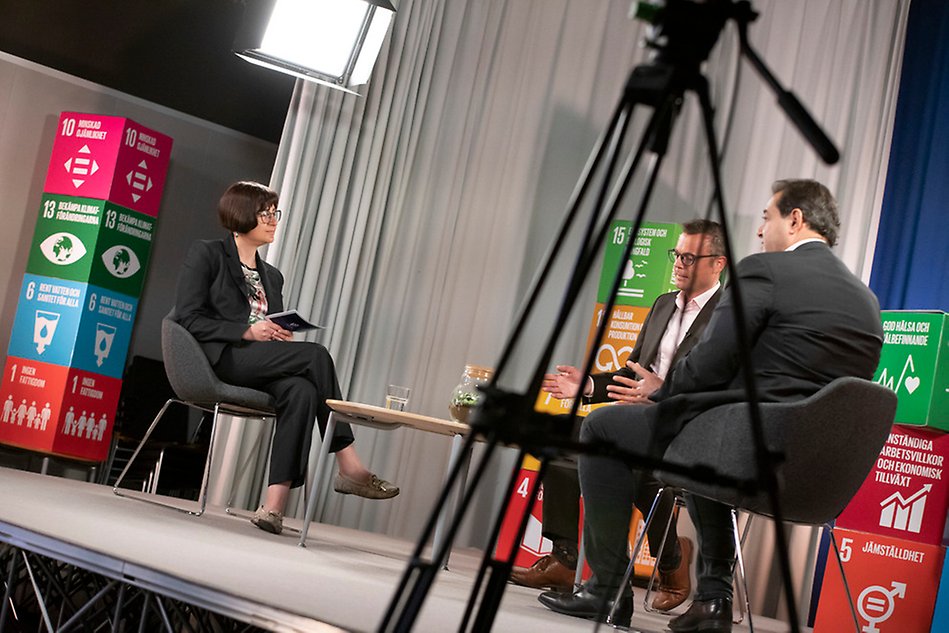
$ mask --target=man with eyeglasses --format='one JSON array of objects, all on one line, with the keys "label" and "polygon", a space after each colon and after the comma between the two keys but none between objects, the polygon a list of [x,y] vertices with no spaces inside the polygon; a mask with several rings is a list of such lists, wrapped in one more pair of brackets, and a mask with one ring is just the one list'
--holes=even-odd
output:
[{"label": "man with eyeglasses", "polygon": [[[734,284],[741,288],[744,318],[757,392],[761,402],[788,402],[804,399],[840,376],[871,378],[879,360],[883,336],[878,302],[868,288],[831,252],[840,228],[836,202],[826,187],[812,180],[776,180],[758,232],[764,250],[738,262]],[[676,364],[659,389],[648,398],[656,403],[639,407],[604,407],[586,416],[580,434],[582,443],[609,443],[629,454],[659,458],[682,428],[700,414],[719,405],[747,400],[738,348],[736,316],[729,290],[725,292],[700,340],[686,357]],[[584,541],[594,578],[574,593],[541,593],[539,600],[554,611],[580,617],[595,617],[612,606],[628,563],[626,532],[640,474],[615,457],[580,455],[579,476],[585,503]],[[674,633],[730,633],[732,626],[732,588],[735,551],[728,506],[692,496],[689,509],[699,536],[698,584],[690,609],[667,624]],[[628,623],[632,610],[632,592],[625,586],[617,608],[617,624]]]},{"label": "man with eyeglasses", "polygon": [[[649,404],[648,395],[659,388],[671,367],[689,352],[701,336],[721,295],[720,277],[726,265],[722,227],[717,223],[705,219],[684,223],[675,248],[669,251],[677,290],[659,296],[651,308],[625,366],[617,371],[585,377],[575,366],[557,365],[557,373],[545,376],[543,389],[558,398],[575,398],[582,384],[586,402],[615,402],[623,404]],[[554,543],[552,552],[528,568],[514,568],[511,581],[524,586],[565,590],[571,588],[578,560],[576,533],[579,517],[579,485],[576,468],[551,464],[544,479],[543,535]],[[692,551],[692,541],[677,536],[675,522],[668,521],[673,509],[673,496],[666,494],[660,502],[648,533],[651,552],[655,555],[660,544],[665,540],[661,558],[657,561],[659,581],[652,607],[661,610],[671,610],[688,598],[691,588],[689,568]],[[643,513],[648,512],[659,489],[658,481],[644,473],[634,503]]]}]

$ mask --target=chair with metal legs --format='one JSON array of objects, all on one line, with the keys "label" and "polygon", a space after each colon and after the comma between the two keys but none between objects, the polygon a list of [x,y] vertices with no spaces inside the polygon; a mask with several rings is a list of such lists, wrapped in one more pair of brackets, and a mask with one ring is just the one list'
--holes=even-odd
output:
[{"label": "chair with metal legs", "polygon": [[[265,392],[224,383],[217,377],[201,347],[188,331],[174,320],[172,312],[162,320],[162,354],[168,379],[178,399],[169,399],[155,417],[129,461],[114,484],[113,491],[116,495],[143,501],[200,516],[206,510],[209,477],[218,431],[218,419],[221,414],[272,421],[275,415],[273,398]],[[177,403],[213,414],[210,443],[197,502],[197,510],[191,510],[164,502],[154,495],[144,495],[120,488],[122,481],[171,403]]]},{"label": "chair with metal legs", "polygon": [[[743,529],[739,532],[737,522],[737,514],[733,511],[733,525],[736,542],[736,566],[735,589],[737,596],[735,601],[739,610],[738,616],[732,620],[736,624],[743,622],[746,613],[750,613],[750,608],[747,585],[743,561],[740,557],[740,551],[745,542],[751,523],[753,515],[749,515]],[[631,560],[635,560],[636,556],[643,546],[643,540],[655,517],[655,512],[662,495],[668,492],[673,493],[675,505],[680,508],[685,505],[684,492],[680,489],[671,486],[667,486],[659,489],[651,507],[644,518],[644,527],[634,546]],[[649,579],[643,601],[644,610],[651,613],[668,614],[670,612],[652,608],[650,599],[658,576],[658,567],[654,567]],[[667,543],[667,539],[673,519],[673,514],[669,514],[665,528],[663,538],[656,549],[654,556],[657,561],[661,558]],[[627,582],[631,577],[631,572],[628,567],[627,574]]]},{"label": "chair with metal legs", "polygon": [[[846,591],[856,632],[861,631],[831,523],[843,510],[865,480],[885,443],[893,423],[897,401],[894,391],[860,378],[844,377],[835,380],[804,400],[785,403],[765,403],[760,406],[763,436],[769,453],[782,456],[778,469],[780,503],[784,521],[794,524],[824,527],[828,531]],[[752,481],[758,478],[755,449],[746,402],[717,407],[698,416],[683,428],[665,452],[664,461],[691,467],[704,467],[742,481]],[[743,510],[755,515],[772,517],[770,500],[764,491],[750,494],[709,481],[661,471],[655,474],[664,483],[731,506],[739,570],[743,570],[741,539],[738,533],[736,511]],[[625,587],[632,572],[632,564],[621,587]],[[642,544],[639,539],[633,559]],[[754,630],[750,611],[749,626]]]}]

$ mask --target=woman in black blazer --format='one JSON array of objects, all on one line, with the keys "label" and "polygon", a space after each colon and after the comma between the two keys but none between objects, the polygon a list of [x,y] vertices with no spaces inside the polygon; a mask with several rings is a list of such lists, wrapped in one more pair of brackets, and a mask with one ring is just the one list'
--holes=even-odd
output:
[{"label": "woman in black blazer", "polygon": [[[256,252],[259,247],[272,242],[281,213],[276,192],[260,183],[238,182],[227,188],[218,205],[219,221],[231,234],[222,240],[196,241],[192,246],[181,271],[177,287],[176,318],[200,343],[218,376],[227,383],[263,390],[275,397],[276,419],[268,487],[264,503],[251,520],[258,528],[279,535],[289,490],[304,483],[314,421],[323,436],[330,411],[324,401],[342,398],[332,358],[324,346],[316,343],[292,341],[292,333],[265,319],[266,314],[283,311],[282,294],[283,277],[279,270],[263,261]],[[352,429],[346,424],[337,424],[330,448],[336,454],[339,471],[335,483],[335,491],[377,499],[391,498],[399,493],[399,488],[369,472],[354,451]]]}]

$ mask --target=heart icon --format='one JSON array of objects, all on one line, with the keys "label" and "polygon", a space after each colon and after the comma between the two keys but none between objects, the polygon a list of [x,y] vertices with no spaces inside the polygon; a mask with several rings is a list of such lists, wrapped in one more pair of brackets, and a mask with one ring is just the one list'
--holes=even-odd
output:
[{"label": "heart icon", "polygon": [[909,394],[912,394],[919,386],[921,381],[919,377],[916,376],[906,377],[904,384]]}]

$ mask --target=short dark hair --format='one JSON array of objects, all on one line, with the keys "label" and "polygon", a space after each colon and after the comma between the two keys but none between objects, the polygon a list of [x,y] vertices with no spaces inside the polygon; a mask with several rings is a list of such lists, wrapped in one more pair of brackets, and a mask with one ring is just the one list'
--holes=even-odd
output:
[{"label": "short dark hair", "polygon": [[277,204],[279,196],[274,190],[260,183],[249,181],[240,181],[229,186],[220,199],[218,206],[218,215],[221,225],[230,232],[247,233],[256,227],[258,223],[257,214],[264,211]]},{"label": "short dark hair", "polygon": [[702,234],[709,238],[710,242],[710,255],[725,256],[724,232],[720,224],[714,221],[703,219],[696,219],[682,224],[683,232],[688,235],[695,235]]},{"label": "short dark hair", "polygon": [[840,224],[836,200],[827,188],[817,181],[806,179],[784,179],[775,181],[772,185],[772,194],[779,194],[776,205],[783,218],[787,216],[796,208],[801,210],[804,222],[813,230],[822,236],[831,247],[837,243],[837,237]]}]

